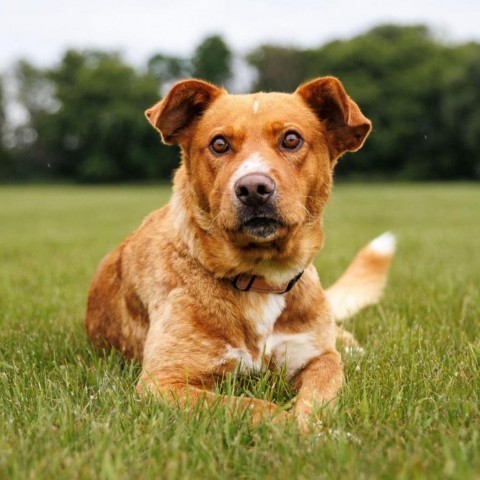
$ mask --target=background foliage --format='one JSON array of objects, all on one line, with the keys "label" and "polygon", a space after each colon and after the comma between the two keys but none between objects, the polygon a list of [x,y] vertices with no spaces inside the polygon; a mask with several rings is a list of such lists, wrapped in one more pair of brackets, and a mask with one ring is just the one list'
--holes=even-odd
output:
[{"label": "background foliage", "polygon": [[[449,45],[437,39],[427,27],[384,25],[348,40],[337,40],[317,48],[303,49],[273,45],[261,45],[242,59],[254,70],[254,82],[245,89],[292,91],[305,80],[322,75],[336,75],[343,81],[349,93],[373,121],[374,131],[365,148],[349,161],[341,161],[336,174],[341,177],[384,178],[419,180],[480,179],[480,43]],[[6,121],[5,106],[8,99],[0,81],[0,180],[50,179],[54,178],[93,182],[106,182],[169,178],[178,161],[178,150],[161,146],[157,135],[142,117],[144,109],[156,102],[175,80],[194,75],[227,87],[235,80],[234,55],[222,37],[215,35],[201,41],[190,58],[180,58],[161,52],[151,57],[144,66],[133,68],[117,53],[92,51],[67,51],[58,64],[48,68],[39,68],[24,60],[18,62],[15,69],[16,101],[26,113],[26,121],[16,126]]]}]

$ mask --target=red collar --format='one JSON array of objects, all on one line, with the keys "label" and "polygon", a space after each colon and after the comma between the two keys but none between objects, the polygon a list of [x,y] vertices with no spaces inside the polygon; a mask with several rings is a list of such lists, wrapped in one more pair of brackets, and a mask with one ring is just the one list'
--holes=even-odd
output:
[{"label": "red collar", "polygon": [[261,293],[269,293],[284,294],[291,290],[303,274],[303,271],[292,279],[279,285],[273,285],[266,282],[264,278],[253,275],[240,274],[231,281],[235,289],[244,292],[251,291]]}]

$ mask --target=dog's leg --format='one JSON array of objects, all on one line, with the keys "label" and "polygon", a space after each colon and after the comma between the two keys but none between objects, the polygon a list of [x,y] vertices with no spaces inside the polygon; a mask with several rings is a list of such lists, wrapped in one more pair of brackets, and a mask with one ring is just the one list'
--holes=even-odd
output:
[{"label": "dog's leg", "polygon": [[316,408],[324,406],[331,402],[335,397],[342,384],[343,379],[341,362],[339,353],[335,351],[328,351],[311,360],[304,369],[300,372],[295,381],[294,385],[298,390],[294,412],[301,427],[307,430],[314,420],[313,416]]},{"label": "dog's leg", "polygon": [[173,406],[190,407],[199,404],[226,406],[230,413],[240,410],[250,410],[254,421],[266,416],[287,417],[282,409],[274,404],[265,400],[224,396],[210,391],[214,383],[214,379],[234,370],[238,364],[237,360],[228,355],[230,344],[205,328],[201,329],[187,313],[193,311],[184,304],[186,300],[183,298],[166,306],[158,312],[148,333],[144,350],[142,374],[137,388],[140,393],[149,392],[164,399]]},{"label": "dog's leg", "polygon": [[149,392],[163,399],[174,407],[179,407],[183,409],[187,409],[193,407],[200,407],[215,408],[219,406],[225,408],[228,415],[232,415],[247,411],[250,413],[253,423],[270,418],[276,421],[286,421],[289,415],[275,404],[265,400],[242,397],[220,395],[205,389],[187,383],[179,384],[169,384],[160,380],[156,381],[150,376],[143,375],[137,387],[137,391],[141,394]]}]

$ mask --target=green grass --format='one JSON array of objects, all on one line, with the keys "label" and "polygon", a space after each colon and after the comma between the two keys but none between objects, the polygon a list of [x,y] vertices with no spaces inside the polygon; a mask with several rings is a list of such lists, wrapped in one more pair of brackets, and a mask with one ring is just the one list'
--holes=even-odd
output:
[{"label": "green grass", "polygon": [[[140,400],[133,389],[140,369],[123,361],[117,353],[102,358],[89,346],[82,327],[87,288],[100,258],[141,222],[142,217],[168,200],[169,190],[165,187],[0,187],[0,478],[11,479],[151,479],[225,479],[424,478],[479,479],[480,473],[480,189],[478,185],[337,185],[326,215],[327,245],[316,263],[325,286],[339,275],[359,247],[387,229],[395,232],[399,239],[398,253],[391,271],[391,281],[381,305],[366,310],[347,323],[367,352],[362,356],[348,356],[344,359],[347,382],[323,436],[301,436],[292,424],[282,427],[266,423],[252,428],[240,415],[229,421],[222,410],[182,412],[151,399]],[[220,390],[288,402],[292,395],[280,374],[247,379],[229,378]]]}]

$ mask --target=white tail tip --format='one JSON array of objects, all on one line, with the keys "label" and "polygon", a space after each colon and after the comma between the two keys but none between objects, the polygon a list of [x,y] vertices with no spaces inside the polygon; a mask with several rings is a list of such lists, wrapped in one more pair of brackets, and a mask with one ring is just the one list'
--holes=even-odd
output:
[{"label": "white tail tip", "polygon": [[396,239],[395,235],[390,232],[386,232],[372,240],[368,245],[370,249],[381,255],[393,255],[395,251],[396,245]]}]

